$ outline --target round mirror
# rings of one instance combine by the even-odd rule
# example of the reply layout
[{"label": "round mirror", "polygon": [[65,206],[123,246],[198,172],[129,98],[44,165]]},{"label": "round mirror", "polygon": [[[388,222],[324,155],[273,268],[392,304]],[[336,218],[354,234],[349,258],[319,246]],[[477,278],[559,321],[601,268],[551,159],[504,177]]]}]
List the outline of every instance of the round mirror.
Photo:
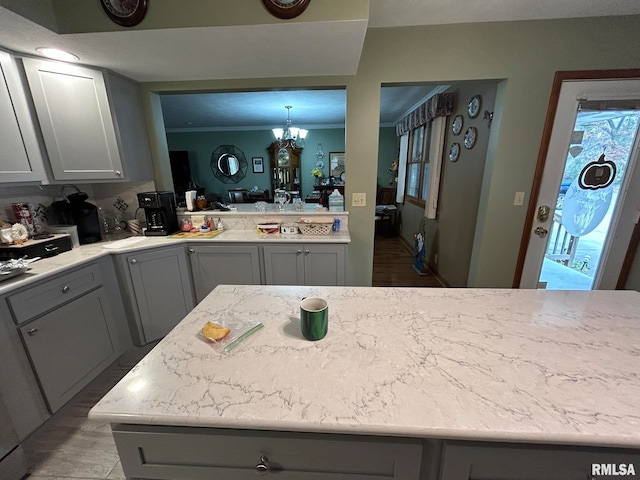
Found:
[{"label": "round mirror", "polygon": [[224,153],[219,157],[218,162],[218,168],[220,172],[227,176],[231,176],[237,174],[240,168],[238,158],[234,155],[228,153]]},{"label": "round mirror", "polygon": [[224,183],[237,183],[246,176],[247,167],[247,163],[245,155],[242,150],[233,145],[220,145],[211,155],[210,167],[216,179]]}]

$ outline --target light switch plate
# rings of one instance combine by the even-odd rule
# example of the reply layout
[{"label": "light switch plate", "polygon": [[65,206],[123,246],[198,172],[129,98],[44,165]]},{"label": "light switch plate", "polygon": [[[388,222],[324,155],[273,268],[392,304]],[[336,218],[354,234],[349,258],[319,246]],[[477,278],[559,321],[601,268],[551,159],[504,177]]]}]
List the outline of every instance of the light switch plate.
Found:
[{"label": "light switch plate", "polygon": [[352,206],[357,207],[362,207],[366,206],[366,193],[353,193],[352,196]]},{"label": "light switch plate", "polygon": [[517,192],[515,193],[514,202],[513,206],[522,206],[524,202],[525,192]]}]

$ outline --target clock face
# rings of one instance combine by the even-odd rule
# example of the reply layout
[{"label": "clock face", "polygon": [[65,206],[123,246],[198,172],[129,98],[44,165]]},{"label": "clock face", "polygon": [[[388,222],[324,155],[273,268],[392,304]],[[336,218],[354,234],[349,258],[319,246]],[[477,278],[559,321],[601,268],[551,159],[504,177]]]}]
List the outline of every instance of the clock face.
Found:
[{"label": "clock face", "polygon": [[468,113],[470,118],[474,118],[478,116],[480,109],[481,103],[481,99],[480,95],[474,95],[469,102],[468,107]]},{"label": "clock face", "polygon": [[450,161],[454,162],[458,160],[460,151],[460,147],[459,143],[453,143],[450,148],[449,155],[449,157]]},{"label": "clock face", "polygon": [[456,135],[460,134],[461,131],[463,126],[463,116],[461,115],[456,115],[452,123],[452,132],[455,136]]},{"label": "clock face", "polygon": [[111,20],[120,25],[129,27],[139,24],[147,13],[147,0],[101,0],[101,4],[105,12]]},{"label": "clock face", "polygon": [[263,3],[267,10],[273,15],[278,18],[285,19],[291,19],[297,17],[305,11],[311,0],[262,0]]},{"label": "clock face", "polygon": [[465,133],[464,138],[464,144],[466,149],[470,149],[475,145],[477,137],[477,131],[475,127],[469,127]]}]

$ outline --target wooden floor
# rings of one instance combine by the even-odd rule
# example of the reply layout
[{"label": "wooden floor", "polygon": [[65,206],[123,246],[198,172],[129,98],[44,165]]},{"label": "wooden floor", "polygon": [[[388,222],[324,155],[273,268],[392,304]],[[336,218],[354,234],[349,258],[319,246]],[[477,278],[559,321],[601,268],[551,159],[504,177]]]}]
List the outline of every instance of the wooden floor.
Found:
[{"label": "wooden floor", "polygon": [[425,275],[419,275],[413,267],[415,258],[413,250],[404,243],[399,236],[392,237],[376,235],[374,243],[373,275],[372,282],[372,286],[377,287],[443,287],[435,275],[429,272]]}]

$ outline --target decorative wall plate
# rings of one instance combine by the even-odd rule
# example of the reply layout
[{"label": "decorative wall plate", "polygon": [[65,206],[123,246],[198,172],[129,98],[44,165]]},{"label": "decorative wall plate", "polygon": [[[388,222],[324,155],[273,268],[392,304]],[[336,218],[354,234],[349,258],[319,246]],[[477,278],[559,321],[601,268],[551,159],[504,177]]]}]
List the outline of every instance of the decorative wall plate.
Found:
[{"label": "decorative wall plate", "polygon": [[455,136],[456,135],[460,134],[461,131],[463,126],[463,116],[461,115],[456,115],[453,120],[452,125],[452,132]]},{"label": "decorative wall plate", "polygon": [[466,131],[464,137],[464,145],[466,149],[470,149],[475,145],[477,138],[477,129],[474,127],[469,127]]},{"label": "decorative wall plate", "polygon": [[135,26],[141,22],[147,13],[148,4],[147,0],[99,0],[107,16],[114,22],[120,25],[127,27]]},{"label": "decorative wall plate", "polygon": [[449,153],[449,160],[453,162],[457,161],[459,157],[460,151],[460,144],[458,143],[453,143],[450,148]]},{"label": "decorative wall plate", "polygon": [[302,14],[306,9],[308,7],[311,0],[261,0],[267,10],[274,16],[281,19],[292,19]]},{"label": "decorative wall plate", "polygon": [[471,99],[468,104],[468,112],[469,118],[476,118],[478,115],[480,111],[481,105],[481,97],[480,95],[476,95],[471,98]]}]

